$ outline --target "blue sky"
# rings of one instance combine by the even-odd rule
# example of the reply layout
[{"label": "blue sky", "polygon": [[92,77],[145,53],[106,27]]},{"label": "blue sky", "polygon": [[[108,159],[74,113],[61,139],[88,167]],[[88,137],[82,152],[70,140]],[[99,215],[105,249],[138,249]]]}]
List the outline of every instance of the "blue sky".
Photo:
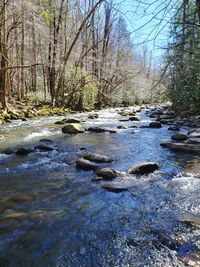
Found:
[{"label": "blue sky", "polygon": [[148,50],[152,55],[155,61],[159,61],[164,53],[166,48],[169,31],[169,22],[175,11],[174,10],[175,4],[179,1],[173,0],[121,0],[117,0],[120,6],[120,12],[124,14],[126,18],[128,25],[128,30],[132,33],[131,37],[135,45],[135,50],[141,50],[144,46],[148,47]]}]

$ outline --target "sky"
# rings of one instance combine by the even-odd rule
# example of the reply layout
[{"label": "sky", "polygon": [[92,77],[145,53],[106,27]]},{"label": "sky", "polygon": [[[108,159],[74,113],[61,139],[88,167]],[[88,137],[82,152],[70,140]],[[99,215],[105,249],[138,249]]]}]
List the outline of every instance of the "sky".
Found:
[{"label": "sky", "polygon": [[159,62],[164,54],[166,50],[169,33],[170,25],[170,20],[173,16],[175,12],[175,4],[176,0],[117,0],[119,4],[119,12],[125,16],[127,22],[128,28],[131,33],[131,37],[135,46],[136,51],[141,51],[144,47],[148,48],[148,53],[152,55],[154,61]]}]

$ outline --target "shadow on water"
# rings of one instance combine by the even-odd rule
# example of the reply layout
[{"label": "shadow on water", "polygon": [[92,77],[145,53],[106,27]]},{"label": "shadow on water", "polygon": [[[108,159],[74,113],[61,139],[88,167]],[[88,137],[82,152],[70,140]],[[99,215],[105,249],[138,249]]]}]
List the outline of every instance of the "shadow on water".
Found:
[{"label": "shadow on water", "polygon": [[[31,147],[38,143],[39,139],[47,137],[52,139],[56,150],[48,152],[35,152],[23,157],[13,155],[7,156],[2,154],[0,158],[0,266],[132,266],[136,267],[149,266],[188,266],[187,258],[198,257],[199,253],[200,197],[199,199],[200,180],[189,174],[181,175],[180,173],[190,170],[196,171],[195,163],[200,159],[196,156],[173,153],[160,147],[160,142],[171,137],[165,126],[160,129],[130,128],[122,130],[118,130],[116,134],[105,133],[97,134],[87,132],[80,135],[71,136],[61,134],[60,128],[52,126],[56,118],[49,118],[47,122],[43,119],[17,124],[8,130],[2,129],[0,134],[6,138],[0,144],[1,149],[18,146],[18,143]],[[111,156],[115,160],[110,166],[119,171],[124,172],[133,165],[145,161],[157,161],[160,166],[160,172],[141,178],[130,176],[119,178],[119,183],[127,183],[129,190],[118,194],[108,192],[101,188],[101,183],[92,183],[91,179],[95,176],[93,172],[76,170],[74,162],[81,155],[83,147],[87,151],[92,151]],[[87,121],[86,126],[103,126],[115,128],[119,125],[132,126],[134,122],[119,122],[120,117],[115,110],[99,111],[99,118],[94,121]],[[135,125],[148,124],[148,118],[141,112],[141,122],[136,122]],[[85,119],[88,114],[79,114],[76,116]]]}]

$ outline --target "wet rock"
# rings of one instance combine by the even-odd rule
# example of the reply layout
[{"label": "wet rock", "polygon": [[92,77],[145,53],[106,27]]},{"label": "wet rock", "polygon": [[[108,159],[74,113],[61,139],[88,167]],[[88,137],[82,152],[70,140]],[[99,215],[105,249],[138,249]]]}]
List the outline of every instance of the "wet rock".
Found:
[{"label": "wet rock", "polygon": [[15,195],[10,197],[8,200],[8,201],[17,203],[29,201],[33,200],[35,197],[33,195],[25,194],[18,194],[20,195]]},{"label": "wet rock", "polygon": [[90,127],[89,126],[88,131],[93,132],[99,133],[106,132],[106,129],[105,128],[95,127]]},{"label": "wet rock", "polygon": [[134,111],[123,111],[118,113],[122,116],[135,116],[136,114],[136,112]]},{"label": "wet rock", "polygon": [[95,183],[99,183],[99,182],[103,181],[103,178],[101,177],[95,177],[90,180]]},{"label": "wet rock", "polygon": [[65,121],[61,120],[57,121],[53,124],[60,125],[64,125],[65,123]]},{"label": "wet rock", "polygon": [[128,122],[130,120],[128,119],[121,119],[118,121],[123,122]]},{"label": "wet rock", "polygon": [[132,125],[127,128],[138,128],[138,126],[136,125]]},{"label": "wet rock", "polygon": [[171,139],[175,141],[184,141],[188,139],[188,136],[184,134],[176,134],[172,136]]},{"label": "wet rock", "polygon": [[140,119],[136,117],[131,117],[130,116],[129,121],[140,121]]},{"label": "wet rock", "polygon": [[183,215],[179,218],[180,222],[184,224],[189,227],[191,227],[200,228],[200,216],[191,214],[185,214]]},{"label": "wet rock", "polygon": [[161,110],[156,110],[152,112],[151,113],[149,117],[151,118],[154,118],[163,114],[163,111]]},{"label": "wet rock", "polygon": [[184,143],[189,144],[195,144],[200,145],[200,137],[198,138],[191,138],[185,141],[187,142]]},{"label": "wet rock", "polygon": [[168,130],[173,131],[180,131],[180,127],[176,126],[170,126],[168,129]]},{"label": "wet rock", "polygon": [[52,151],[55,149],[49,146],[43,145],[38,145],[34,147],[36,148],[34,149],[45,152]]},{"label": "wet rock", "polygon": [[90,114],[88,117],[88,119],[97,119],[99,117],[98,114]]},{"label": "wet rock", "polygon": [[174,123],[175,122],[171,119],[160,119],[160,123],[162,124],[166,124],[169,125]]},{"label": "wet rock", "polygon": [[179,151],[182,152],[180,151],[191,153],[196,152],[200,152],[200,145],[189,144],[174,142],[164,142],[159,145],[163,146],[161,147],[168,148],[175,151]]},{"label": "wet rock", "polygon": [[40,140],[39,141],[39,142],[50,143],[52,143],[54,141],[50,139],[42,139]]},{"label": "wet rock", "polygon": [[108,132],[111,133],[116,133],[116,130],[112,130],[99,127],[90,127],[89,126],[88,131],[98,133]]},{"label": "wet rock", "polygon": [[118,128],[116,129],[127,129],[127,128],[121,125],[120,125],[116,127]]},{"label": "wet rock", "polygon": [[148,162],[146,163],[142,163],[137,165],[132,168],[131,167],[128,171],[129,174],[134,174],[143,175],[151,173],[159,169],[159,165],[157,163],[153,162]]},{"label": "wet rock", "polygon": [[69,123],[67,124],[62,128],[62,132],[66,134],[76,134],[85,132],[85,129],[83,125],[79,123]]},{"label": "wet rock", "polygon": [[76,163],[77,168],[83,169],[86,170],[96,170],[99,166],[95,163],[90,161],[83,158],[79,159],[76,161]]},{"label": "wet rock", "polygon": [[6,210],[3,217],[5,219],[22,219],[28,216],[28,214],[24,212],[15,211],[10,209],[8,210]]},{"label": "wet rock", "polygon": [[81,123],[81,120],[80,120],[76,118],[65,118],[67,119],[63,119],[64,123],[71,123],[69,124],[73,123],[71,124],[77,123]]},{"label": "wet rock", "polygon": [[96,174],[106,180],[111,180],[117,177],[117,172],[114,170],[110,168],[103,168],[101,169],[97,169]]},{"label": "wet rock", "polygon": [[189,131],[188,134],[189,137],[192,138],[200,138],[200,128],[196,129],[194,129]]},{"label": "wet rock", "polygon": [[127,191],[128,191],[128,187],[119,186],[110,184],[105,184],[101,186],[101,188],[107,191],[115,193],[121,193]]},{"label": "wet rock", "polygon": [[25,148],[21,147],[23,148],[18,148],[16,152],[14,153],[17,155],[21,156],[25,156],[35,151],[33,149],[29,149]]},{"label": "wet rock", "polygon": [[11,149],[6,149],[2,151],[1,152],[1,153],[7,155],[11,155],[15,154],[15,151]]},{"label": "wet rock", "polygon": [[150,122],[149,125],[150,128],[161,128],[162,126],[160,122],[154,121],[155,122]]},{"label": "wet rock", "polygon": [[107,156],[96,153],[87,153],[83,155],[83,158],[91,161],[102,163],[109,163],[113,161],[113,159],[108,157]]}]

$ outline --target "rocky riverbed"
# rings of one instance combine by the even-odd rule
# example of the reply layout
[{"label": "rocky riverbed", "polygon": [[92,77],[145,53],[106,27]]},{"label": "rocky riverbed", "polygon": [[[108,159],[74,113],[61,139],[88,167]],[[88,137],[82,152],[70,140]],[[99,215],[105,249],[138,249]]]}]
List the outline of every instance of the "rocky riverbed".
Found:
[{"label": "rocky riverbed", "polygon": [[25,121],[15,121],[11,124],[3,125],[0,130],[0,252],[0,266],[139,266],[200,266],[200,178],[200,126],[200,118],[197,116],[186,120],[177,116],[166,107],[132,107],[128,108],[112,109],[65,116],[42,118]]}]

